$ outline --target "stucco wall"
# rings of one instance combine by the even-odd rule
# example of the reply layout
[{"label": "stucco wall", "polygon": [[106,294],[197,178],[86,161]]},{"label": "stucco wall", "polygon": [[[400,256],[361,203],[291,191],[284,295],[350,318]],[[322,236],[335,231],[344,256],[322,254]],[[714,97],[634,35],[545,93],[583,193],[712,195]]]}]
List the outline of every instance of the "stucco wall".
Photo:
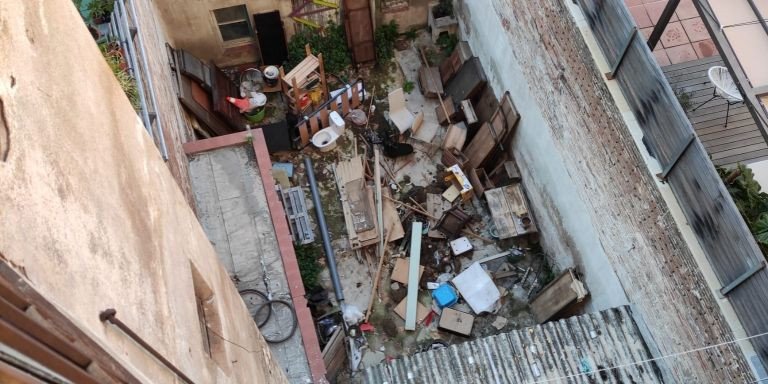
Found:
[{"label": "stucco wall", "polygon": [[[253,15],[277,10],[284,19],[292,10],[292,1],[267,0],[156,0],[155,4],[164,22],[166,31],[176,49],[185,49],[203,61],[216,61],[224,54],[225,48],[238,45],[230,43],[226,46],[221,37],[212,11],[216,9],[245,4],[249,14],[251,24],[253,24]],[[287,38],[293,34],[294,28],[293,22],[284,22],[284,27]]]},{"label": "stucco wall", "polygon": [[[286,382],[283,374],[276,364],[186,200],[92,40],[69,0],[31,0],[0,3],[0,51],[13,54],[0,55],[0,106],[11,147],[5,160],[0,159],[0,253],[37,289],[130,368],[153,383],[176,383],[172,374],[116,328],[99,322],[98,312],[113,306],[119,318],[198,383],[263,383]],[[242,347],[213,338],[214,347],[223,349],[225,355],[216,362],[205,355],[195,302],[191,265],[195,267],[214,294],[215,308],[219,313],[222,336]]]}]

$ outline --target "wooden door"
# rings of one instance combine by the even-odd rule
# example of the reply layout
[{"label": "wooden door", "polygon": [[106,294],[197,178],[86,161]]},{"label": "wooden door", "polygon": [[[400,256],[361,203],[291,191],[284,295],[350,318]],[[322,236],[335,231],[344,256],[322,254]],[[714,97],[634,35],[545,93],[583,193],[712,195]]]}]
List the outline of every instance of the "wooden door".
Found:
[{"label": "wooden door", "polygon": [[287,46],[282,22],[279,11],[254,14],[254,25],[256,30],[262,56],[263,64],[268,65],[282,65],[287,57]]},{"label": "wooden door", "polygon": [[360,64],[373,62],[376,60],[375,53],[373,27],[369,3],[369,0],[344,0],[344,17],[345,27],[348,45],[352,53],[353,63]]}]

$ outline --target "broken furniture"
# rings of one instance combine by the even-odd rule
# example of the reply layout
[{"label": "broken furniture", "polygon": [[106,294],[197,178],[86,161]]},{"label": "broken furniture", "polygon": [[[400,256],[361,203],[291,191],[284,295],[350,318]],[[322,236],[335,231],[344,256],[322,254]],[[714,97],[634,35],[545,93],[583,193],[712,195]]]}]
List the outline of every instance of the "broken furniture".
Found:
[{"label": "broken furniture", "polygon": [[444,101],[442,106],[438,104],[435,109],[436,114],[439,125],[445,125],[452,121],[456,122],[456,118],[458,114],[455,104],[450,96],[442,100]]},{"label": "broken furniture", "polygon": [[412,112],[407,109],[404,93],[402,88],[398,88],[389,93],[388,97],[389,107],[389,116],[391,120],[401,134],[411,128],[414,122],[414,116]]},{"label": "broken furniture", "polygon": [[478,197],[482,197],[487,189],[495,188],[495,184],[491,181],[483,168],[469,168],[466,173],[475,192]]},{"label": "broken furniture", "polygon": [[510,185],[485,191],[485,196],[499,239],[504,239],[537,232],[535,224],[526,199],[520,183],[514,183]]},{"label": "broken furniture", "polygon": [[442,147],[444,151],[451,148],[454,148],[458,150],[462,150],[466,141],[468,132],[466,125],[462,122],[459,122],[455,124],[450,124],[447,129],[445,136],[443,140]]},{"label": "broken furniture", "polygon": [[469,168],[479,168],[484,167],[487,162],[497,150],[503,150],[504,142],[507,136],[512,133],[520,117],[511,99],[509,92],[505,92],[500,104],[489,122],[484,123],[463,151],[469,158]]},{"label": "broken furniture", "polygon": [[451,54],[441,63],[439,68],[440,70],[441,80],[443,84],[447,84],[460,69],[464,62],[471,58],[472,54],[469,45],[466,41],[460,41],[456,46]]},{"label": "broken furniture", "polygon": [[448,307],[452,306],[458,302],[458,296],[455,290],[448,283],[443,283],[436,288],[432,293],[432,297],[438,308],[442,309]]},{"label": "broken furniture", "polygon": [[462,112],[464,116],[464,119],[467,125],[471,125],[479,121],[470,100],[462,100],[460,104]]},{"label": "broken furniture", "polygon": [[519,181],[521,178],[519,171],[514,160],[507,160],[501,162],[492,170],[488,176],[493,184],[499,186],[507,185],[513,182]]},{"label": "broken furniture", "polygon": [[445,170],[447,174],[444,178],[445,181],[451,182],[451,185],[457,189],[463,201],[468,201],[472,196],[472,186],[469,180],[461,169],[456,163]]},{"label": "broken furniture", "polygon": [[446,166],[450,166],[455,164],[462,168],[462,170],[467,163],[469,159],[459,150],[455,148],[451,147],[443,150],[441,160],[442,164]]},{"label": "broken furniture", "polygon": [[361,155],[348,160],[337,163],[335,172],[336,182],[339,190],[349,242],[351,250],[378,243],[379,239],[376,217],[373,213],[375,208],[373,187],[366,185]]},{"label": "broken furniture", "polygon": [[558,313],[570,305],[575,302],[581,302],[588,293],[583,283],[576,278],[573,269],[569,268],[546,286],[531,300],[530,305],[533,315],[537,322],[542,323],[549,320]]},{"label": "broken furniture", "polygon": [[[406,258],[399,257],[401,258],[396,258],[394,267],[391,276],[391,280],[399,283],[405,286],[409,285],[408,284],[408,277],[410,262],[410,257],[404,257]],[[419,265],[418,279],[420,280],[422,275],[424,271],[424,266]]]},{"label": "broken furniture", "polygon": [[301,244],[306,244],[314,242],[315,238],[309,220],[304,192],[301,187],[294,187],[283,190],[278,186],[278,190],[282,199],[285,212],[288,222],[290,231],[296,243]]},{"label": "broken furniture", "polygon": [[419,69],[418,74],[418,82],[423,95],[427,98],[435,98],[439,95],[443,95],[443,88],[438,68],[434,67],[422,65]]},{"label": "broken furniture", "polygon": [[475,318],[470,314],[449,308],[444,308],[438,323],[438,329],[450,332],[467,337],[470,336]]},{"label": "broken furniture", "polygon": [[312,103],[311,97],[311,92],[319,88],[321,100],[327,100],[328,94],[322,54],[316,56],[312,54],[308,43],[305,47],[306,58],[296,65],[292,70],[286,74],[283,67],[280,68],[280,72],[281,86],[289,108],[296,115],[302,114]]},{"label": "broken furniture", "polygon": [[485,87],[487,83],[487,78],[478,57],[472,57],[464,62],[456,75],[445,85],[445,93],[454,100],[474,99]]},{"label": "broken furniture", "polygon": [[452,279],[453,284],[467,303],[477,315],[486,312],[492,312],[501,295],[497,287],[491,278],[482,267],[480,263],[473,263],[472,265]]}]

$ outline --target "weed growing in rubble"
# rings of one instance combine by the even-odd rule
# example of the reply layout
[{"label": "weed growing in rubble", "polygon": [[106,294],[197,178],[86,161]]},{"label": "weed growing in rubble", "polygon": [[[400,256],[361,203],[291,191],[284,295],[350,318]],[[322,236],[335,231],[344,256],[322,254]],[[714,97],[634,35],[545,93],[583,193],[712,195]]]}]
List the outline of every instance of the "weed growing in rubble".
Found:
[{"label": "weed growing in rubble", "polygon": [[305,288],[308,292],[313,291],[319,287],[319,275],[322,269],[318,262],[319,254],[318,249],[309,243],[308,245],[296,245],[294,246],[302,280]]}]

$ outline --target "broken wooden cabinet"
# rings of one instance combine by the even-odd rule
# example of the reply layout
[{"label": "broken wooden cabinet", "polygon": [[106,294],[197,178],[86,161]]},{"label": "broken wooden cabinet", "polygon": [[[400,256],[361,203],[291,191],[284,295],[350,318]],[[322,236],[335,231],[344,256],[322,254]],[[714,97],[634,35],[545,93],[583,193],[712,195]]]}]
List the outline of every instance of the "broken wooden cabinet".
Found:
[{"label": "broken wooden cabinet", "polygon": [[508,186],[486,190],[485,196],[499,239],[510,238],[537,232],[537,230],[525,196],[522,187],[521,183],[514,183]]}]

